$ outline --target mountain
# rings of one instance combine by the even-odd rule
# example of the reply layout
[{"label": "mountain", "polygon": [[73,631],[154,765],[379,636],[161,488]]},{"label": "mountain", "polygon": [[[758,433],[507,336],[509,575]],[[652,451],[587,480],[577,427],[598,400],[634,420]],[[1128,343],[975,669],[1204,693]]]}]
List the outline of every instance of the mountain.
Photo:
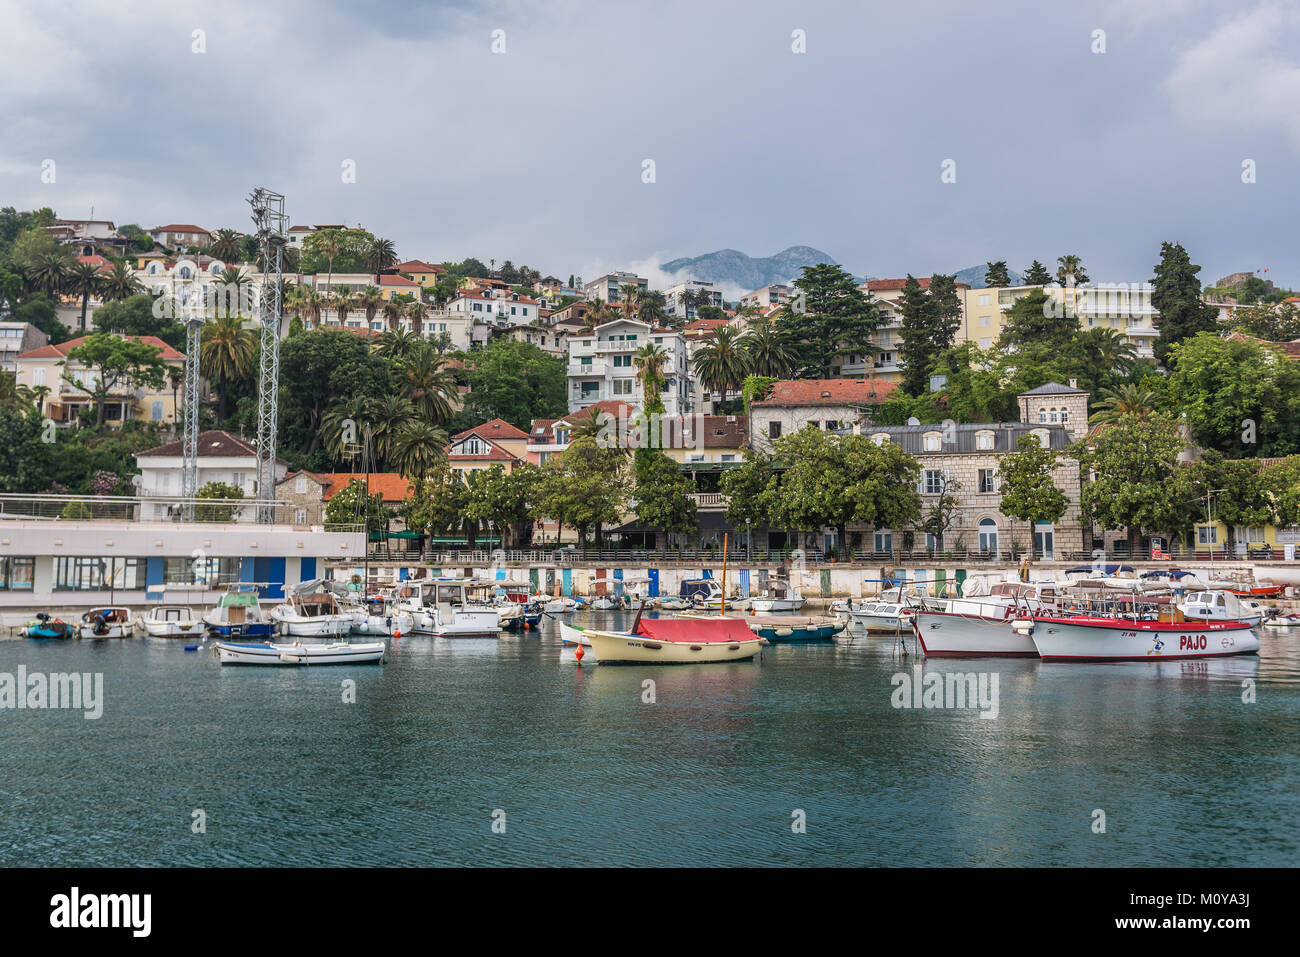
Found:
[{"label": "mountain", "polygon": [[[987,269],[986,263],[961,270],[956,273],[956,281],[968,283],[973,288],[986,288],[985,276]],[[1008,267],[1008,273],[1013,286],[1020,284],[1021,274],[1015,270]]]},{"label": "mountain", "polygon": [[756,258],[733,249],[726,249],[704,254],[696,257],[680,258],[662,264],[661,270],[681,280],[694,279],[712,282],[724,288],[724,295],[731,299],[736,290],[745,293],[771,284],[788,282],[801,276],[801,267],[821,263],[837,264],[836,260],[824,252],[808,246],[792,246],[770,257]]}]

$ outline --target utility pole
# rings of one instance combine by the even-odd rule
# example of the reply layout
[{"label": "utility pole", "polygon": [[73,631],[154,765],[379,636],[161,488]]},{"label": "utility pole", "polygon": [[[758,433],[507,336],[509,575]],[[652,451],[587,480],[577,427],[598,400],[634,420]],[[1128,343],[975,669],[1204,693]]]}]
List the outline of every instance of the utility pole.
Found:
[{"label": "utility pole", "polygon": [[[278,418],[278,398],[279,352],[283,251],[287,241],[288,219],[284,212],[284,196],[258,186],[249,198],[261,254],[262,272],[259,300],[261,343],[259,370],[259,398],[257,420],[257,497],[263,501],[273,500],[275,495],[275,471]],[[258,507],[258,522],[269,523],[275,520],[274,504]]]}]

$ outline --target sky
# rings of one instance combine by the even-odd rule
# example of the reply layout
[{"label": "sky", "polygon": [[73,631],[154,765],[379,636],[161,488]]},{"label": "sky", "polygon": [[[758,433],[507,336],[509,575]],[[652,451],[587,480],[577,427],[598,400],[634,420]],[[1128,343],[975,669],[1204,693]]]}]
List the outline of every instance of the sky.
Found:
[{"label": "sky", "polygon": [[563,277],[634,267],[656,279],[655,264],[727,247],[766,257],[794,244],[816,246],[860,276],[926,275],[1004,258],[1014,268],[1077,253],[1095,281],[1148,281],[1163,241],[1182,242],[1209,282],[1229,272],[1264,269],[1279,284],[1300,286],[1296,249],[1300,166],[1300,0],[1082,0],[1066,5],[985,0],[978,3],[713,0],[474,2],[88,2],[0,2],[0,204],[137,224],[249,228],[247,194],[258,184],[284,193],[292,223],[355,223],[395,242],[401,258],[508,260]]}]

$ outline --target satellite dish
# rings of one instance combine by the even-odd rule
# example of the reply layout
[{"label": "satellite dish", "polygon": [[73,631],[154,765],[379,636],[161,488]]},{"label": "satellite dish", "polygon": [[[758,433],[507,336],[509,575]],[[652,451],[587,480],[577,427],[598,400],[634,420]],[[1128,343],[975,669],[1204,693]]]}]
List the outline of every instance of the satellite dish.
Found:
[{"label": "satellite dish", "polygon": [[919,426],[921,423],[918,417],[910,417],[907,421],[907,426]]}]

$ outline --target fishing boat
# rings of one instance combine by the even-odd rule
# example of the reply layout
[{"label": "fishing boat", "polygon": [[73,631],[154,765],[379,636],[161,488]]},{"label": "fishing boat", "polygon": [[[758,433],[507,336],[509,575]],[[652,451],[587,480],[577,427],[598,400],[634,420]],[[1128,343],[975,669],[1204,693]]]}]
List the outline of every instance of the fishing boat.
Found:
[{"label": "fishing boat", "polygon": [[200,636],[204,629],[204,621],[195,615],[189,607],[178,605],[157,605],[152,607],[136,621],[138,625],[149,637],[171,638]]},{"label": "fishing boat", "polygon": [[593,598],[589,606],[594,610],[613,610],[624,609],[627,607],[622,598],[617,598],[607,595],[603,595]]},{"label": "fishing boat", "polygon": [[755,635],[740,618],[716,617],[689,619],[650,619],[639,617],[629,632],[607,631],[587,628],[581,633],[589,642],[596,660],[601,664],[641,664],[646,663],[679,664],[732,662],[753,659],[759,652],[765,639]]},{"label": "fishing boat", "polygon": [[323,580],[313,580],[291,587],[288,600],[272,608],[270,616],[280,634],[295,637],[336,637],[350,634],[354,623],[352,615],[342,610],[333,593],[325,588]]},{"label": "fishing boat", "polygon": [[500,616],[497,609],[486,595],[498,584],[490,580],[447,578],[413,580],[404,583],[396,590],[405,597],[399,597],[403,608],[410,608],[415,616],[414,633],[448,638],[459,637],[470,638],[499,637],[501,630]]},{"label": "fishing boat", "polygon": [[499,624],[502,630],[511,631],[516,631],[521,629],[525,622],[525,606],[511,601],[501,601],[494,605],[498,615]]},{"label": "fishing boat", "polygon": [[1062,593],[1061,584],[1054,582],[1002,582],[992,586],[986,594],[975,593],[971,597],[923,601],[913,616],[912,629],[925,654],[932,657],[987,656],[1014,657],[1038,657],[1038,651],[1026,629],[1013,628],[1014,621],[1033,613],[1055,613]]},{"label": "fishing boat", "polygon": [[805,599],[789,581],[779,578],[769,578],[767,588],[760,595],[751,597],[751,606],[754,612],[761,613],[798,611],[804,606]]},{"label": "fishing boat", "polygon": [[307,666],[337,664],[358,664],[382,662],[388,647],[384,641],[357,643],[339,642],[328,644],[278,643],[241,643],[219,640],[214,643],[221,665]]},{"label": "fishing boat", "polygon": [[274,632],[274,623],[267,618],[260,606],[257,594],[253,586],[239,585],[233,587],[219,598],[216,606],[203,615],[203,620],[211,634],[221,638],[269,638]]},{"label": "fishing boat", "polygon": [[1266,616],[1261,623],[1263,627],[1277,629],[1287,629],[1296,627],[1300,627],[1300,615],[1291,614],[1287,615],[1282,615],[1276,613],[1270,616]]},{"label": "fishing boat", "polygon": [[661,597],[658,602],[659,609],[666,611],[678,611],[690,609],[694,607],[693,603],[688,599],[672,597]]},{"label": "fishing boat", "polygon": [[131,609],[123,607],[116,606],[95,608],[84,613],[78,628],[78,635],[84,639],[111,639],[132,637],[134,630]]},{"label": "fishing boat", "polygon": [[1256,602],[1242,599],[1230,591],[1208,589],[1189,594],[1183,602],[1176,604],[1186,621],[1210,621],[1219,622],[1240,621],[1252,626],[1259,625],[1264,617],[1263,608]]},{"label": "fishing boat", "polygon": [[356,606],[352,609],[351,634],[367,636],[392,636],[397,637],[410,634],[414,629],[414,616],[409,612],[398,609],[381,597],[373,597],[364,604]]},{"label": "fishing boat", "polygon": [[32,640],[50,640],[69,639],[75,636],[75,626],[61,619],[56,618],[45,612],[38,612],[34,621],[27,622],[20,633],[22,637]]},{"label": "fishing boat", "polygon": [[867,633],[882,634],[894,634],[911,631],[915,609],[902,601],[883,601],[874,603],[866,602],[858,609],[850,613],[850,618],[853,623],[861,625]]},{"label": "fishing boat", "polygon": [[565,622],[558,622],[562,645],[568,646],[578,646],[591,647],[591,641],[586,635],[586,630],[580,627],[570,625]]}]

